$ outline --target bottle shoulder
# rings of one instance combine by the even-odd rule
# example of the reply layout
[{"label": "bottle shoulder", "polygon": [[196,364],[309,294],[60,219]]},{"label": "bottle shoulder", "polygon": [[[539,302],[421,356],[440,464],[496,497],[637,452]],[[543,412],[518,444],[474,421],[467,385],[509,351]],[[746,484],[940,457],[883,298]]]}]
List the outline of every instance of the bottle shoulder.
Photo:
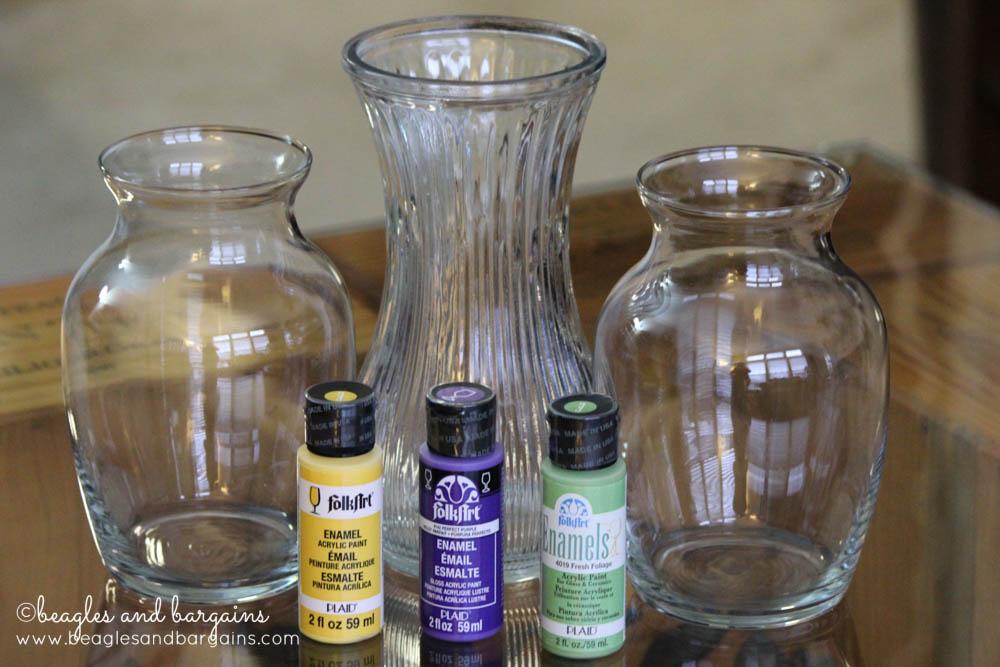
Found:
[{"label": "bottle shoulder", "polygon": [[620,458],[612,465],[602,469],[585,471],[569,470],[556,466],[548,458],[542,462],[542,474],[544,480],[565,484],[590,488],[619,483],[625,479],[626,473],[626,467],[624,461]]},{"label": "bottle shoulder", "polygon": [[303,470],[319,474],[331,483],[350,484],[359,484],[369,482],[381,477],[383,473],[383,449],[377,445],[370,451],[364,454],[350,457],[333,457],[321,456],[309,451],[306,445],[300,445],[297,457],[300,477]]},{"label": "bottle shoulder", "polygon": [[500,444],[496,443],[492,451],[484,456],[462,458],[445,456],[432,452],[426,442],[420,446],[419,453],[420,462],[434,468],[460,471],[467,470],[477,470],[503,464],[503,450]]}]

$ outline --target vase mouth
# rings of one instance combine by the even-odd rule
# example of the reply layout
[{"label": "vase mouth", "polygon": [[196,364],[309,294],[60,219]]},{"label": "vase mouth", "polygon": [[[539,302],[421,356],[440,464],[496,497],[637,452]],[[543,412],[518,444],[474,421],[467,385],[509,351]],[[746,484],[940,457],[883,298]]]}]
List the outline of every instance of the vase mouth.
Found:
[{"label": "vase mouth", "polygon": [[305,144],[289,136],[251,128],[220,125],[175,127],[153,130],[129,136],[112,144],[101,152],[98,163],[108,183],[129,192],[138,191],[182,195],[220,195],[237,196],[270,190],[303,180],[312,165],[312,153]]},{"label": "vase mouth", "polygon": [[663,155],[647,162],[637,173],[636,184],[644,203],[664,208],[682,216],[723,220],[763,219],[777,221],[839,206],[848,193],[851,183],[850,175],[844,167],[820,155],[778,147],[736,145],[693,148]]},{"label": "vase mouth", "polygon": [[590,81],[598,77],[606,62],[606,50],[602,42],[593,35],[575,27],[548,21],[505,16],[470,15],[421,18],[385,24],[360,33],[346,42],[342,54],[343,67],[357,83],[405,96],[427,99],[498,101],[524,98],[546,93],[579,81]]}]

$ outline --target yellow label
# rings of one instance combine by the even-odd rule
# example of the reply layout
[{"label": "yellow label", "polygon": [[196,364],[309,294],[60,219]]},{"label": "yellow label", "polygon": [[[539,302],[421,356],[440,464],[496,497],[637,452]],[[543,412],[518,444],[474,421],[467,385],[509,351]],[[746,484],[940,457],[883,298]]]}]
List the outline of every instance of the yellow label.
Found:
[{"label": "yellow label", "polygon": [[359,396],[357,394],[348,390],[332,390],[324,393],[324,399],[335,402],[343,402],[356,400]]},{"label": "yellow label", "polygon": [[381,631],[383,602],[381,543],[382,480],[380,459],[377,465],[347,465],[354,474],[346,474],[344,468],[336,469],[337,463],[349,460],[320,457],[306,452],[299,456],[298,518],[300,579],[299,584],[299,626],[303,634],[319,641],[331,643],[352,643],[372,636]]}]

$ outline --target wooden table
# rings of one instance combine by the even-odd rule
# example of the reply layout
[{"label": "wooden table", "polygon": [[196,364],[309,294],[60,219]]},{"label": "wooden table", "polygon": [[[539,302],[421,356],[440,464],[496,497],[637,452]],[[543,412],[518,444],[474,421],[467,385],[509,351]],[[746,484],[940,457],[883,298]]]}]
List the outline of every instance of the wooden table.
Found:
[{"label": "wooden table", "polygon": [[[839,254],[870,283],[885,310],[891,342],[892,395],[888,453],[877,511],[847,602],[825,618],[789,630],[755,633],[717,631],[658,617],[635,601],[627,651],[606,664],[758,664],[784,659],[796,664],[941,665],[1000,665],[1000,340],[1000,214],[869,149],[848,147],[833,153],[853,171],[854,189],[833,229]],[[4,566],[0,578],[0,664],[299,664],[328,665],[357,658],[359,664],[394,663],[392,639],[342,651],[314,645],[270,647],[19,647],[15,635],[46,632],[39,624],[17,622],[15,607],[44,593],[50,611],[82,611],[85,595],[116,614],[131,608],[131,596],[108,581],[96,553],[77,490],[59,392],[59,314],[68,277],[0,288],[0,557]],[[651,225],[632,190],[576,198],[572,211],[572,256],[579,307],[587,332],[592,333],[599,309],[613,282],[644,253]],[[380,300],[385,258],[383,233],[375,230],[321,237],[318,242],[334,259],[351,289],[360,351],[367,350]],[[268,603],[269,631],[294,631],[294,610],[286,596]],[[477,660],[489,665],[497,647],[486,647]],[[248,635],[265,629],[241,625],[239,631]],[[117,628],[118,620],[98,625],[101,631]],[[470,662],[446,656],[441,664]]]}]

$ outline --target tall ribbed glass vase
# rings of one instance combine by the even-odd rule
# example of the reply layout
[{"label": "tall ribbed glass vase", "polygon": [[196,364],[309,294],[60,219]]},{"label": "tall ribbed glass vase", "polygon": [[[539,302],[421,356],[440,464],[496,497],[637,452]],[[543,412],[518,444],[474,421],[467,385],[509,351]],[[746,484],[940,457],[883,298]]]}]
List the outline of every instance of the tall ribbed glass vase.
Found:
[{"label": "tall ribbed glass vase", "polygon": [[380,398],[378,436],[386,451],[385,557],[391,568],[415,576],[418,562],[417,449],[425,435],[424,395],[434,384],[467,379],[494,387],[499,399],[498,432],[506,455],[505,559],[508,582],[538,576],[540,462],[547,442],[544,407],[554,396],[590,388],[589,353],[582,333],[572,287],[568,257],[568,211],[573,169],[585,116],[605,61],[604,46],[592,36],[574,28],[545,22],[497,17],[445,17],[385,25],[354,37],[344,47],[344,66],[353,79],[375,137],[385,191],[388,264],[380,316],[360,377],[375,387]]}]

